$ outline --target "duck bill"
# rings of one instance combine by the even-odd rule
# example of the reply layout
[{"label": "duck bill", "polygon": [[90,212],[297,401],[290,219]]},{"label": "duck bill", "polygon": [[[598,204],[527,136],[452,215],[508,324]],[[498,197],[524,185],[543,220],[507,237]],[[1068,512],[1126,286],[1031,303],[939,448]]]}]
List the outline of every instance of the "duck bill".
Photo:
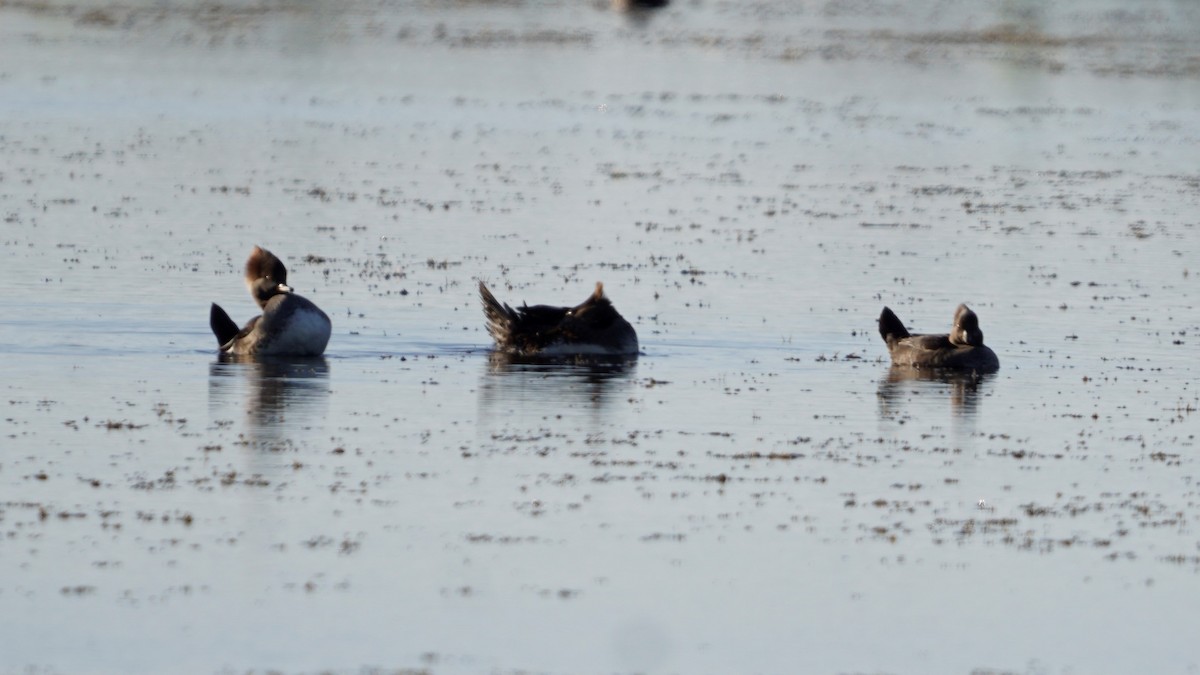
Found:
[{"label": "duck bill", "polygon": [[277,291],[281,293],[289,293],[293,292],[293,288],[284,284],[279,284],[276,288]]}]

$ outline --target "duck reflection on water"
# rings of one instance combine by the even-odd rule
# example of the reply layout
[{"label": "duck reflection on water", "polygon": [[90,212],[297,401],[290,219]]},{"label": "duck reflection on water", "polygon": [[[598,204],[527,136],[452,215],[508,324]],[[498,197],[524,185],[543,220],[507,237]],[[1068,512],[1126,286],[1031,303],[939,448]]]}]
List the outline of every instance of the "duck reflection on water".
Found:
[{"label": "duck reflection on water", "polygon": [[637,361],[635,357],[601,356],[587,356],[533,357],[497,352],[489,353],[479,391],[481,419],[491,416],[507,419],[514,414],[526,416],[554,418],[572,410],[588,411],[593,417],[603,415],[612,402],[627,399],[636,374]]},{"label": "duck reflection on water", "polygon": [[259,431],[311,424],[315,419],[323,419],[329,396],[329,364],[324,357],[260,357],[223,354],[210,367],[209,390],[209,403],[216,418],[223,409],[236,408],[243,410],[252,431]]},{"label": "duck reflection on water", "polygon": [[888,416],[898,413],[902,407],[918,395],[947,396],[951,408],[957,416],[973,416],[977,411],[981,397],[987,395],[988,382],[994,374],[945,369],[918,368],[892,364],[879,384],[877,395],[879,400],[881,414]]}]

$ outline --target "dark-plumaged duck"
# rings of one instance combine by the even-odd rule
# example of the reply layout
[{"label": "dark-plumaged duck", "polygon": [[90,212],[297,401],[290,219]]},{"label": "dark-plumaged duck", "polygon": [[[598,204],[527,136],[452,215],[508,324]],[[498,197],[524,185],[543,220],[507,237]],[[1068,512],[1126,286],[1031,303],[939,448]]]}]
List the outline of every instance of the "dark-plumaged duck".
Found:
[{"label": "dark-plumaged duck", "polygon": [[879,318],[879,331],[888,348],[894,365],[920,368],[939,368],[991,372],[999,369],[999,360],[995,353],[984,344],[977,315],[964,304],[960,304],[956,310],[950,334],[911,334],[896,315],[888,307],[884,308]]},{"label": "dark-plumaged duck", "polygon": [[572,356],[587,355],[610,356],[632,356],[638,353],[638,342],[635,330],[618,312],[605,294],[601,283],[596,284],[594,292],[583,302],[571,308],[543,305],[512,307],[497,300],[481,280],[479,290],[485,314],[487,330],[494,340],[497,350],[517,356]]}]

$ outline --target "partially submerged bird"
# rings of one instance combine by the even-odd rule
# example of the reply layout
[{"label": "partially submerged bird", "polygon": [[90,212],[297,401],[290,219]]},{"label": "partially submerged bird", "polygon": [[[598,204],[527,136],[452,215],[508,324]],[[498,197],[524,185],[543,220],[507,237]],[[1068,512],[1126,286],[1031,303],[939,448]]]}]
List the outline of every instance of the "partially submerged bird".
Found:
[{"label": "partially submerged bird", "polygon": [[921,368],[940,368],[991,372],[999,369],[999,360],[993,351],[983,344],[983,334],[980,329],[977,315],[963,303],[956,308],[953,325],[950,334],[910,334],[898,317],[888,307],[884,308],[879,318],[879,331],[889,350],[894,365]]},{"label": "partially submerged bird", "polygon": [[566,356],[587,355],[632,356],[639,352],[636,331],[617,311],[604,293],[602,284],[598,282],[592,295],[575,307],[533,306],[524,305],[515,309],[498,301],[481,280],[479,290],[486,318],[488,331],[495,341],[497,350],[515,356]]},{"label": "partially submerged bird", "polygon": [[331,322],[327,315],[310,301],[294,293],[292,288],[287,285],[287,271],[282,261],[266,249],[256,246],[248,258],[245,268],[245,280],[251,294],[262,310],[262,314],[251,319],[241,329],[218,304],[213,302],[210,313],[210,326],[218,342],[221,354],[271,356],[320,356],[324,351],[331,334]]},{"label": "partially submerged bird", "polygon": [[631,11],[638,11],[663,8],[670,4],[670,0],[612,0],[611,5],[614,10],[626,12]]}]

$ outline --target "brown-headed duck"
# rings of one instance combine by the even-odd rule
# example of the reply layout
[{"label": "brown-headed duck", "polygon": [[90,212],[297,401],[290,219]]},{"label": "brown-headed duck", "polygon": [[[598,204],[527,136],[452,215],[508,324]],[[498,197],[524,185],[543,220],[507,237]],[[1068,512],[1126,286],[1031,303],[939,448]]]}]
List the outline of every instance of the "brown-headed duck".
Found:
[{"label": "brown-headed duck", "polygon": [[245,268],[245,280],[251,294],[262,310],[262,314],[251,319],[241,329],[218,304],[213,302],[210,313],[210,326],[218,342],[221,354],[268,356],[320,356],[324,351],[331,334],[331,322],[328,316],[312,302],[294,293],[292,288],[287,285],[287,271],[282,261],[266,249],[256,246],[248,258]]}]

